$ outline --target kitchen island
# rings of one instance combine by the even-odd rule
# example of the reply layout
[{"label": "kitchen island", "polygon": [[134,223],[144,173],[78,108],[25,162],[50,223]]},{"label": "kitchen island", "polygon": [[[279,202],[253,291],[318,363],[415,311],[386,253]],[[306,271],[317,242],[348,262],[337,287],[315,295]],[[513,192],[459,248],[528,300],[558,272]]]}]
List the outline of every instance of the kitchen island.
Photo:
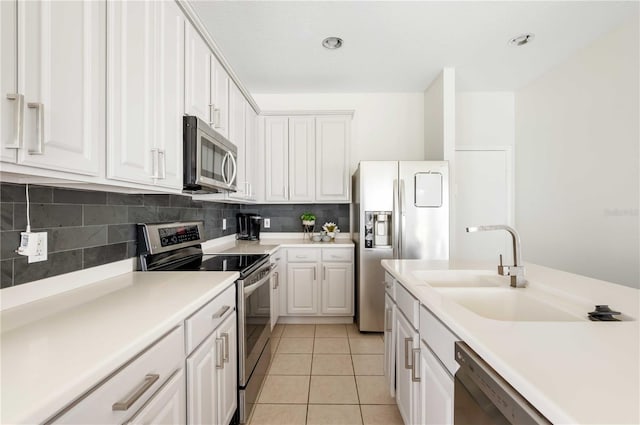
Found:
[{"label": "kitchen island", "polygon": [[[487,363],[552,423],[635,424],[640,423],[640,329],[638,319],[640,315],[640,290],[526,263],[528,287],[523,289],[510,288],[508,278],[499,276],[488,267],[480,271],[478,265],[441,261],[399,260],[382,260],[383,267],[427,309],[461,340],[467,344]],[[473,286],[468,276],[474,274],[493,281],[489,283],[504,292],[524,291],[554,302],[567,316],[560,319],[541,317],[509,320],[499,317],[490,318],[492,311],[478,313],[448,294],[461,290],[471,292],[479,289],[465,289],[465,278],[469,286]],[[613,309],[623,313],[621,322],[592,322],[587,319],[587,314],[600,304],[607,304]],[[447,276],[459,276],[462,283],[454,283],[455,278],[447,280]],[[459,287],[452,291],[454,284]]]}]

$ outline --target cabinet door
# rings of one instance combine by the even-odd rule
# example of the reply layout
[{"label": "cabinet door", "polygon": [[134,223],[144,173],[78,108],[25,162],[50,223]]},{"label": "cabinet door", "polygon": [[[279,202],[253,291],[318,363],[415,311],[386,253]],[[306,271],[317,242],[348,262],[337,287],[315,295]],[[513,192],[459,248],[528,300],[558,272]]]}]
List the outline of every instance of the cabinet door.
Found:
[{"label": "cabinet door", "polygon": [[419,403],[420,409],[421,423],[425,425],[452,425],[454,409],[453,407],[454,393],[454,378],[441,365],[433,354],[425,344],[421,341],[420,371],[422,402]]},{"label": "cabinet door", "polygon": [[200,35],[190,23],[186,21],[185,26],[185,114],[196,116],[203,120],[211,125],[213,120],[212,113],[212,83],[213,79],[212,60],[212,55],[208,47]]},{"label": "cabinet door", "polygon": [[246,100],[245,101],[245,158],[245,176],[248,183],[248,189],[247,198],[256,199],[259,179],[258,164],[258,150],[257,115],[256,113]]},{"label": "cabinet door", "polygon": [[349,315],[353,314],[353,270],[351,264],[343,263],[323,263],[322,290],[322,313],[329,314],[334,314]]},{"label": "cabinet door", "polygon": [[140,409],[132,419],[126,422],[129,424],[164,424],[169,425],[186,423],[185,400],[185,378],[183,369],[179,369],[168,381],[150,400],[144,407]]},{"label": "cabinet door", "polygon": [[385,306],[384,329],[384,342],[385,346],[384,359],[384,372],[389,388],[390,394],[393,398],[395,395],[395,385],[396,341],[394,328],[396,309],[395,304],[391,298],[385,293]]},{"label": "cabinet door", "polygon": [[290,314],[315,314],[318,312],[317,299],[317,276],[318,268],[316,263],[292,263],[288,265],[287,282],[287,312]]},{"label": "cabinet door", "polygon": [[156,131],[156,85],[155,78],[156,54],[154,30],[155,22],[154,3],[150,1],[137,1],[133,2],[108,2],[108,75],[107,142],[107,177],[115,179],[146,184],[152,184],[155,180],[153,176],[159,176],[158,163],[158,153],[155,149]]},{"label": "cabinet door", "polygon": [[[0,2],[0,37],[0,72],[0,161],[15,162],[17,158],[18,135],[19,127],[17,122],[19,111],[19,101],[17,97],[8,95],[18,95],[17,77],[17,0],[9,0]],[[7,148],[12,145],[15,148]]]},{"label": "cabinet door", "polygon": [[222,323],[216,332],[220,340],[222,340],[222,369],[218,369],[217,380],[218,424],[229,424],[237,408],[237,333],[236,314],[232,314]]},{"label": "cabinet door", "polygon": [[157,96],[158,120],[156,121],[158,128],[156,143],[159,150],[157,159],[161,178],[157,180],[156,185],[178,189],[182,189],[183,151],[184,78],[184,33],[185,21],[184,16],[176,2],[172,1],[157,2],[158,20],[157,34],[158,44],[157,48],[158,60],[160,65],[157,69],[158,79]]},{"label": "cabinet door", "polygon": [[217,59],[213,56],[211,57],[213,74],[213,93],[212,100],[214,115],[213,119],[214,123],[214,128],[221,134],[226,137],[229,137],[229,91],[230,79],[227,73]]},{"label": "cabinet door", "polygon": [[230,81],[229,100],[229,129],[228,138],[237,148],[237,175],[236,179],[237,185],[237,191],[236,195],[241,196],[246,196],[248,188],[246,174],[246,161],[245,134],[245,104],[246,100],[236,85]]},{"label": "cabinet door", "polygon": [[314,201],[315,189],[315,121],[314,117],[289,117],[289,159],[288,163],[289,173],[289,201]]},{"label": "cabinet door", "polygon": [[265,117],[265,186],[265,197],[266,201],[288,201],[288,140],[288,117]]},{"label": "cabinet door", "polygon": [[316,120],[316,190],[315,196],[317,201],[348,201],[350,196],[349,188],[350,184],[350,167],[349,163],[350,143],[350,132],[351,116],[318,116]]},{"label": "cabinet door", "polygon": [[102,1],[20,1],[18,5],[18,74],[19,92],[24,94],[24,148],[18,151],[18,162],[25,165],[89,175],[100,175],[105,139],[105,42],[106,3]]},{"label": "cabinet door", "polygon": [[216,339],[216,335],[214,331],[202,344],[202,345],[189,356],[186,362],[187,374],[187,422],[192,425],[207,424],[213,424],[217,423],[218,417],[218,389],[216,377],[218,368],[223,366],[222,350],[223,348],[221,339]]},{"label": "cabinet door", "polygon": [[412,369],[413,355],[412,351],[418,338],[411,325],[399,310],[397,310],[394,331],[397,331],[396,356],[396,400],[401,416],[406,424],[412,424],[416,423],[414,411],[416,407],[414,400],[419,390],[419,383],[412,382]]}]

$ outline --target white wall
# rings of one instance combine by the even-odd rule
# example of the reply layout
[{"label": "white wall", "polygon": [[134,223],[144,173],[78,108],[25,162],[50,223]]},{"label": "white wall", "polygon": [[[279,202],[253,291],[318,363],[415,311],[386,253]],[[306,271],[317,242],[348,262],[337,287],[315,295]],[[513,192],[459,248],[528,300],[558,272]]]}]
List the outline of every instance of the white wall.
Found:
[{"label": "white wall", "polygon": [[640,187],[639,80],[640,70],[638,17],[634,18],[624,26],[594,42],[516,93],[516,223],[521,233],[524,260],[640,288],[639,218],[638,213]]},{"label": "white wall", "polygon": [[514,146],[515,128],[515,111],[514,107],[515,97],[513,92],[458,92],[456,96],[456,138],[455,143],[456,147]]},{"label": "white wall", "polygon": [[424,159],[431,160],[446,160],[453,161],[453,153],[455,145],[456,130],[455,126],[456,114],[455,72],[455,68],[444,68],[442,72],[434,80],[424,92]]},{"label": "white wall", "polygon": [[351,172],[354,172],[360,160],[415,160],[423,158],[424,144],[423,122],[424,118],[423,107],[423,93],[354,93],[310,94],[257,94],[251,93],[262,110],[268,111],[281,110],[342,110],[351,109],[355,110],[352,125],[351,158]]}]

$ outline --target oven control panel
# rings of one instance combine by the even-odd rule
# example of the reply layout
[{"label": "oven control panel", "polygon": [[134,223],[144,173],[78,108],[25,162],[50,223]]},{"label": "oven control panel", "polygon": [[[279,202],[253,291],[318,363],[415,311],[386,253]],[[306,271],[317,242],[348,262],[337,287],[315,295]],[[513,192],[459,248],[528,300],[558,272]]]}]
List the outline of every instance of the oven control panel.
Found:
[{"label": "oven control panel", "polygon": [[200,221],[196,222],[152,223],[138,225],[138,245],[140,254],[156,254],[176,250],[174,249],[196,246],[204,241],[204,223]]},{"label": "oven control panel", "polygon": [[160,228],[158,231],[160,238],[161,247],[176,245],[187,242],[198,241],[200,238],[200,233],[197,225],[190,226],[185,226],[165,228]]}]

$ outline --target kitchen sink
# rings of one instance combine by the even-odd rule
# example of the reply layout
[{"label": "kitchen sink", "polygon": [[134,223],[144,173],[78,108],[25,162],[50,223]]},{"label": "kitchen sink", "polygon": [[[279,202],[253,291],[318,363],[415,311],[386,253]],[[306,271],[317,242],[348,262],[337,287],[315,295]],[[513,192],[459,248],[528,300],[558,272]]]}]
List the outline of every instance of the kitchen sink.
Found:
[{"label": "kitchen sink", "polygon": [[[587,321],[586,312],[584,316],[568,312],[553,305],[538,294],[533,294],[527,289],[518,289],[507,287],[468,288],[436,288],[442,295],[477,315],[490,319],[504,321],[558,322]],[[575,311],[581,311],[577,307]]]},{"label": "kitchen sink", "polygon": [[451,288],[460,287],[496,287],[508,284],[508,278],[497,275],[496,271],[484,270],[425,270],[413,272],[414,276],[425,284],[434,287],[447,287]]}]

